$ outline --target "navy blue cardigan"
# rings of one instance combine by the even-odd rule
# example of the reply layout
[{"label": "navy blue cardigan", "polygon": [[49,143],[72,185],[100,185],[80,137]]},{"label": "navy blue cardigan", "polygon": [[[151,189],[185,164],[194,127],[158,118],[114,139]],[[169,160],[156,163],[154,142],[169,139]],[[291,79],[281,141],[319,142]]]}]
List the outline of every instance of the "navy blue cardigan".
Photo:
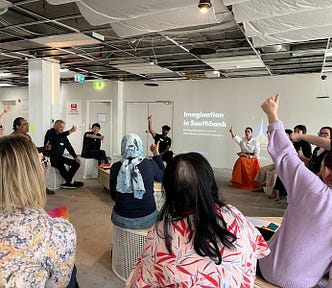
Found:
[{"label": "navy blue cardigan", "polygon": [[142,176],[145,188],[145,192],[142,199],[134,199],[133,194],[127,193],[120,193],[116,191],[117,178],[121,165],[121,161],[112,164],[110,171],[110,190],[112,198],[115,202],[114,211],[120,216],[128,218],[137,218],[146,216],[152,213],[156,210],[156,206],[153,194],[154,192],[153,187],[154,181],[161,182],[163,178],[164,172],[164,165],[162,161],[161,156],[155,156],[151,159],[146,158],[137,166]]}]

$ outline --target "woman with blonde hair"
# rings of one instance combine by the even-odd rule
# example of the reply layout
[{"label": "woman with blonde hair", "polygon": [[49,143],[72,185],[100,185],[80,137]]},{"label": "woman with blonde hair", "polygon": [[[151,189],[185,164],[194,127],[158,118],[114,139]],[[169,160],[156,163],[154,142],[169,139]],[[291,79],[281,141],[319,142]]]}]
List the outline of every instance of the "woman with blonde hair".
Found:
[{"label": "woman with blonde hair", "polygon": [[24,137],[18,136],[5,136],[0,138],[0,258],[0,287],[67,287],[74,269],[76,242],[76,234],[72,225],[63,218],[52,218],[45,212],[44,207],[46,200],[46,190],[42,167],[37,150],[33,143]]}]

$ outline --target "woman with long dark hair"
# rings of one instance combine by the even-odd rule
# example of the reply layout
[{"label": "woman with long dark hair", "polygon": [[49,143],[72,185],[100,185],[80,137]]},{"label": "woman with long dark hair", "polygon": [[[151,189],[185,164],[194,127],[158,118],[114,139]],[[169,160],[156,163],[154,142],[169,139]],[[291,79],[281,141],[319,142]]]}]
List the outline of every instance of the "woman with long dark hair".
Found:
[{"label": "woman with long dark hair", "polygon": [[204,157],[197,153],[179,154],[167,165],[163,181],[166,200],[159,216],[159,222],[149,231],[143,251],[124,287],[252,287],[255,276],[256,259],[264,256],[270,252],[265,241],[259,233],[235,207],[225,204],[218,196],[218,189],[211,166]]}]

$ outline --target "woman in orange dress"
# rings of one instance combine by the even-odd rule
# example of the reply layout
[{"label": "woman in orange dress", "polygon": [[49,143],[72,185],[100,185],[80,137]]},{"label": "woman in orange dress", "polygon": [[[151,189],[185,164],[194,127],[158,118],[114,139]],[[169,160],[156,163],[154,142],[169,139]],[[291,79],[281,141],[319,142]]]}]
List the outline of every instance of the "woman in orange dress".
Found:
[{"label": "woman in orange dress", "polygon": [[240,145],[241,152],[237,153],[239,157],[235,163],[233,168],[232,175],[232,182],[231,186],[237,188],[251,190],[255,189],[257,184],[254,180],[257,173],[260,167],[258,160],[260,149],[258,141],[254,139],[252,134],[253,130],[252,128],[248,127],[245,130],[245,137],[241,137],[236,135],[232,127],[231,127],[229,131],[234,141]]}]

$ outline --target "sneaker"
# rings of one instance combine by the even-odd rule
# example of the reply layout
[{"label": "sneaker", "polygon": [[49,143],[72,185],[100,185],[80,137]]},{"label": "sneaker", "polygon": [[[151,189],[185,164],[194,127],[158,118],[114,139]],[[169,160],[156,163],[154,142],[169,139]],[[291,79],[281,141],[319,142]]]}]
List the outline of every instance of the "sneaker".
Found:
[{"label": "sneaker", "polygon": [[75,187],[81,187],[85,184],[84,183],[79,181],[75,181],[72,183],[70,184],[73,185]]},{"label": "sneaker", "polygon": [[52,190],[49,190],[47,187],[46,190],[47,195],[53,195],[56,193]]},{"label": "sneaker", "polygon": [[64,189],[74,189],[78,187],[78,186],[73,185],[75,184],[69,183],[62,183],[60,187]]}]

